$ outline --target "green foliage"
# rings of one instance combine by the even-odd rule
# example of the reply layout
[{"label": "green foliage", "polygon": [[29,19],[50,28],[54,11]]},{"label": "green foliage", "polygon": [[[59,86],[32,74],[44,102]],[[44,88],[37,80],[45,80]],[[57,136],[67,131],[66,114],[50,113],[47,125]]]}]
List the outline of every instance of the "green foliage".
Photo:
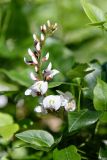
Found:
[{"label": "green foliage", "polygon": [[40,150],[45,150],[45,151],[49,149],[49,147],[51,147],[54,143],[54,139],[52,135],[45,131],[41,130],[27,130],[29,131],[25,131],[21,133],[17,134],[16,133],[16,137],[17,137],[25,142],[29,143],[30,145],[27,146]]},{"label": "green foliage", "polygon": [[107,84],[103,81],[99,79],[98,78],[97,84],[94,89],[94,106],[96,110],[105,111],[107,111]]},{"label": "green foliage", "polygon": [[19,130],[19,125],[14,123],[13,120],[12,116],[8,115],[10,114],[0,113],[0,134],[5,140],[9,140],[13,135],[15,133]]},{"label": "green foliage", "polygon": [[100,114],[94,111],[82,110],[79,112],[72,112],[68,114],[68,126],[69,132],[77,131],[84,128],[89,126],[93,124],[98,121]]},{"label": "green foliage", "polygon": [[75,160],[81,160],[81,158],[79,154],[77,152],[77,148],[74,146],[72,145],[70,146],[60,150],[56,149],[53,151],[53,160],[58,160],[60,156],[60,159],[65,160],[72,160],[70,159]]}]

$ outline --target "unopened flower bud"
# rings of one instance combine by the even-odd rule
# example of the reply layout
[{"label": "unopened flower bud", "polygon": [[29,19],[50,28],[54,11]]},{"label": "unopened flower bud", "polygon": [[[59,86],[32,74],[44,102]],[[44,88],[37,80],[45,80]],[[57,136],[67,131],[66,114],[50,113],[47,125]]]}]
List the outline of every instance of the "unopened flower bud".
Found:
[{"label": "unopened flower bud", "polygon": [[43,26],[43,30],[46,31],[47,29],[45,23]]},{"label": "unopened flower bud", "polygon": [[33,34],[33,37],[34,41],[38,42],[38,38],[37,38],[36,34]]},{"label": "unopened flower bud", "polygon": [[39,67],[35,66],[35,71],[38,72],[38,68]]},{"label": "unopened flower bud", "polygon": [[36,49],[39,53],[40,49],[40,43],[38,42],[36,46]]},{"label": "unopened flower bud", "polygon": [[38,62],[36,57],[33,52],[32,52],[30,48],[28,50],[28,54],[31,56],[32,60],[34,63],[34,64],[38,64]]},{"label": "unopened flower bud", "polygon": [[47,26],[50,27],[51,27],[51,24],[49,20],[47,22]]},{"label": "unopened flower bud", "polygon": [[44,41],[45,38],[43,34],[41,34],[41,39],[40,37],[41,41]]}]

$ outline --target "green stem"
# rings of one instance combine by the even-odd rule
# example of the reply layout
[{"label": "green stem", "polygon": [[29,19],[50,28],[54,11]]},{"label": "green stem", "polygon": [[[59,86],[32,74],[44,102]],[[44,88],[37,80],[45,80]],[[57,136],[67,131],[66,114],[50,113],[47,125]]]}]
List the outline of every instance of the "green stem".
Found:
[{"label": "green stem", "polygon": [[80,104],[81,92],[81,88],[79,86],[79,93],[78,98],[78,102],[77,107],[79,113],[80,110]]}]

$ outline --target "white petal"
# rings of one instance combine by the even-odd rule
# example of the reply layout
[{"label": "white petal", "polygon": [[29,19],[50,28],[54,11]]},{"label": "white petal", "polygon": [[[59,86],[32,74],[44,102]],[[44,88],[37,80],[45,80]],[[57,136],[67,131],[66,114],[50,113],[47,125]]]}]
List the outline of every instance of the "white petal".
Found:
[{"label": "white petal", "polygon": [[40,37],[41,41],[44,41],[45,38],[43,34],[41,34],[41,39]]},{"label": "white petal", "polygon": [[27,95],[31,95],[32,90],[31,89],[27,89],[25,92],[26,97]]},{"label": "white petal", "polygon": [[38,42],[36,46],[36,50],[39,51],[40,51],[40,43]]},{"label": "white petal", "polygon": [[32,61],[36,64],[38,64],[38,62],[35,56],[32,56]]},{"label": "white petal", "polygon": [[42,95],[45,94],[48,89],[48,82],[44,82],[41,86],[41,93]]},{"label": "white petal", "polygon": [[49,58],[49,52],[48,52],[45,57],[46,57],[46,60],[50,59]]},{"label": "white petal", "polygon": [[50,75],[54,76],[59,73],[59,71],[55,69],[53,69],[52,72],[52,74]]},{"label": "white petal", "polygon": [[37,80],[37,79],[32,71],[30,74],[30,78],[33,80]]},{"label": "white petal", "polygon": [[32,52],[30,48],[28,50],[29,55],[31,56],[32,60],[35,64],[38,64],[38,62],[33,52]]},{"label": "white petal", "polygon": [[34,111],[38,113],[41,113],[42,111],[42,107],[40,106],[38,106],[34,108]]},{"label": "white petal", "polygon": [[44,108],[49,109],[53,109],[58,110],[59,109],[61,105],[61,101],[60,96],[48,95],[50,96],[45,97],[43,101],[43,104]]},{"label": "white petal", "polygon": [[52,67],[52,64],[51,61],[46,69],[46,72],[50,71]]},{"label": "white petal", "polygon": [[28,52],[28,54],[32,57],[34,54],[29,47]]}]

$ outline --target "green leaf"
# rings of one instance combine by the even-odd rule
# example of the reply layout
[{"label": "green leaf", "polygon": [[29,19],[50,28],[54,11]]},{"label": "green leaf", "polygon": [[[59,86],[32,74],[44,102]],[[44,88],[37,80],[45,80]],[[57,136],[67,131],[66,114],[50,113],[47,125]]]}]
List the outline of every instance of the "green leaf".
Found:
[{"label": "green leaf", "polygon": [[2,113],[0,113],[0,134],[5,140],[9,140],[13,135],[13,134],[19,130],[19,128],[18,124],[14,124],[12,116],[8,114]]},{"label": "green leaf", "polygon": [[81,156],[77,153],[77,148],[73,145],[72,145],[68,147],[60,150],[56,149],[53,151],[53,160],[60,160],[58,159],[65,160],[81,160]]},{"label": "green leaf", "polygon": [[16,133],[19,129],[19,128],[18,124],[10,124],[12,125],[8,125],[1,127],[0,128],[0,134],[3,138],[7,140],[11,138],[14,133]]},{"label": "green leaf", "polygon": [[84,77],[84,80],[86,84],[87,89],[86,87],[86,89],[84,88],[83,90],[84,96],[92,99],[93,97],[93,90],[97,82],[97,78],[100,77],[101,77],[101,64],[100,66],[99,62],[95,61],[97,62],[94,62],[89,64],[89,68],[90,70],[94,70],[94,71],[88,74]]},{"label": "green leaf", "polygon": [[94,106],[96,110],[100,110],[103,111],[103,110],[107,111],[107,84],[103,81],[99,79],[97,80],[97,84],[94,89]]},{"label": "green leaf", "polygon": [[100,148],[99,153],[99,160],[107,160],[107,147],[103,148]]},{"label": "green leaf", "polygon": [[2,81],[0,81],[0,92],[6,92],[13,91],[17,91],[18,89],[19,88],[15,85]]},{"label": "green leaf", "polygon": [[70,76],[68,77],[72,79],[73,78],[77,78],[78,77],[82,78],[89,73],[93,71],[94,70],[87,70],[89,71],[85,70],[89,67],[89,65],[85,63],[86,64],[78,64],[78,66],[77,66],[73,69],[68,72],[67,75]]},{"label": "green leaf", "polygon": [[6,113],[0,113],[0,127],[7,125],[9,125],[13,123],[13,119],[12,116]]},{"label": "green leaf", "polygon": [[16,71],[18,70],[13,70],[9,71],[2,69],[0,69],[0,72],[4,73],[4,74],[10,78],[12,80],[16,82],[21,85],[28,87],[32,84],[32,82],[30,78],[29,79],[29,74],[31,70],[27,69],[26,70],[25,68],[20,70]]},{"label": "green leaf", "polygon": [[43,150],[47,150],[47,148],[51,147],[54,143],[54,139],[52,135],[45,131],[41,130],[27,130],[29,131],[25,131],[21,133],[17,134],[16,133],[16,137],[29,144],[28,146],[34,148],[34,149]]},{"label": "green leaf", "polygon": [[64,83],[62,82],[50,82],[49,84],[49,88],[53,88],[61,85],[62,84]]},{"label": "green leaf", "polygon": [[88,17],[92,23],[102,22],[106,21],[106,19],[105,15],[102,10],[97,7],[94,5],[87,2],[85,1],[87,0],[81,0],[82,5],[85,12]]},{"label": "green leaf", "polygon": [[87,127],[95,123],[99,118],[100,114],[98,112],[94,111],[84,110],[79,111],[81,112],[74,111],[76,112],[69,112],[68,115],[68,124],[69,132],[71,132],[79,130],[85,127]]}]

